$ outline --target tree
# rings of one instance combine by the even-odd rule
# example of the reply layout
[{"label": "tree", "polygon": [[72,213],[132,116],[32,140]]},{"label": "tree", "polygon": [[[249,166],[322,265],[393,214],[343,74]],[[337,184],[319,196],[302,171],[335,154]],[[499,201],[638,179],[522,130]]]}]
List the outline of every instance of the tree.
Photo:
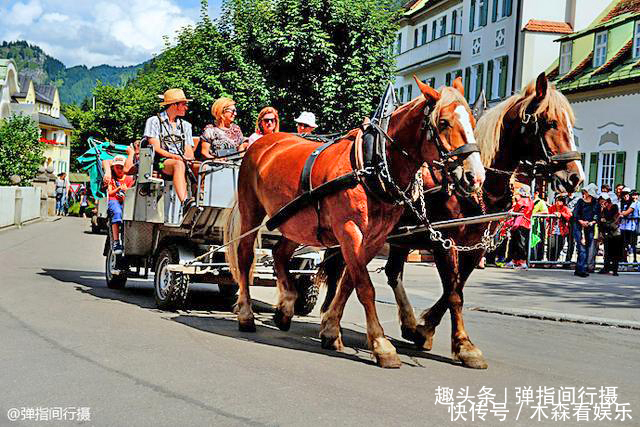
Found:
[{"label": "tree", "polygon": [[0,122],[0,185],[10,185],[10,176],[15,175],[20,176],[22,185],[28,185],[37,172],[39,167],[44,163],[44,143],[39,141],[39,130],[37,124],[30,117],[23,115],[14,115],[9,118]]},{"label": "tree", "polygon": [[318,115],[322,131],[335,131],[354,127],[370,114],[385,85],[394,77],[394,60],[389,48],[393,42],[399,10],[395,1],[377,0],[225,0],[221,31],[243,48],[246,57],[253,58],[264,74],[273,104],[279,111],[286,130],[293,130],[293,117],[305,109]]}]

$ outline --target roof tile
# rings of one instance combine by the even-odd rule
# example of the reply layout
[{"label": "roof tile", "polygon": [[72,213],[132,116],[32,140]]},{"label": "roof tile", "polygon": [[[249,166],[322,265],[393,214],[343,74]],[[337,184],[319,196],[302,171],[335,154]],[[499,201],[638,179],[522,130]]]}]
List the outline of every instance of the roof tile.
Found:
[{"label": "roof tile", "polygon": [[606,15],[603,18],[600,22],[603,23],[611,20],[620,15],[627,13],[640,13],[640,0],[619,0],[618,4]]},{"label": "roof tile", "polygon": [[552,21],[536,20],[530,19],[523,29],[525,30],[535,32],[555,33],[560,34],[569,34],[573,33],[573,28],[569,23],[563,22]]},{"label": "roof tile", "polygon": [[593,72],[592,76],[603,74],[613,69],[620,61],[624,59],[625,55],[631,51],[633,44],[633,40],[629,40],[612,58]]}]

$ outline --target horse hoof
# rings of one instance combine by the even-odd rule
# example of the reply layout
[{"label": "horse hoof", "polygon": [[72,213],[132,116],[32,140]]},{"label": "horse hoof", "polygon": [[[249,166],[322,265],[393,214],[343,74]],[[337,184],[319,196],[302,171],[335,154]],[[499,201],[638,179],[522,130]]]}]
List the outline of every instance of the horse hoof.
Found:
[{"label": "horse hoof", "polygon": [[321,347],[328,350],[343,351],[344,347],[340,334],[336,337],[331,336],[327,336],[321,335]]},{"label": "horse hoof", "polygon": [[415,337],[414,342],[418,348],[427,351],[431,351],[433,343],[433,337],[435,333],[435,328],[429,328],[423,325],[417,325],[415,332]]},{"label": "horse hoof", "polygon": [[474,349],[469,351],[462,351],[458,353],[453,355],[453,359],[460,361],[464,367],[475,369],[488,369],[488,364],[482,353],[479,349]]},{"label": "horse hoof", "polygon": [[291,317],[286,317],[280,309],[276,309],[274,316],[274,322],[279,329],[283,331],[287,331],[290,329],[291,323]]},{"label": "horse hoof", "polygon": [[396,369],[401,367],[402,363],[396,352],[391,352],[389,353],[375,354],[376,361],[378,365],[383,368],[392,369]]},{"label": "horse hoof", "polygon": [[238,323],[238,328],[240,332],[256,332],[256,328],[255,323],[253,318],[249,318],[251,319],[243,320],[239,320]]}]

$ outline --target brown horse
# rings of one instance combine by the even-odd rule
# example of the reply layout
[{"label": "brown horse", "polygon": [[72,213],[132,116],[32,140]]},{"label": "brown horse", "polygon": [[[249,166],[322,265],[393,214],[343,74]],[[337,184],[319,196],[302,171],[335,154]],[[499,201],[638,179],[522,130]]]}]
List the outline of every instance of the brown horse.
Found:
[{"label": "brown horse", "polygon": [[[347,266],[344,289],[355,289],[366,314],[368,343],[379,365],[383,367],[399,367],[400,361],[393,346],[386,338],[377,316],[374,300],[374,289],[366,268],[367,264],[379,251],[404,210],[402,205],[383,202],[368,193],[360,182],[354,188],[342,189],[321,199],[316,206],[303,208],[278,227],[283,236],[273,252],[278,291],[275,321],[281,330],[289,329],[297,294],[288,274],[287,264],[298,245],[323,246],[339,245]],[[239,328],[243,331],[256,331],[249,294],[254,258],[254,244],[258,227],[266,215],[271,216],[303,192],[299,181],[307,157],[321,145],[290,134],[278,133],[263,137],[249,148],[239,170],[237,200],[228,218],[225,239],[228,245],[227,258],[234,278],[240,287],[237,301]],[[408,188],[414,180],[416,173],[423,163],[438,160],[442,151],[451,152],[474,140],[472,129],[474,119],[459,89],[444,88],[439,92],[416,79],[423,96],[399,108],[391,117],[385,151],[390,164],[390,175],[400,189]],[[345,138],[328,147],[317,159],[311,174],[311,183],[314,188],[353,171],[352,138]],[[341,340],[338,322],[346,301],[339,291],[333,305],[323,316],[320,335],[324,347],[341,347]],[[485,177],[477,151],[464,159],[464,169],[473,186],[480,186]],[[455,86],[462,88],[459,79]]]},{"label": "brown horse", "polygon": [[[479,203],[440,193],[427,196],[428,206],[442,206],[446,208],[430,211],[429,220],[437,221],[505,211],[511,207],[510,177],[523,160],[543,166],[538,172],[551,179],[555,191],[575,191],[585,178],[575,147],[572,128],[574,120],[573,112],[566,98],[558,91],[548,86],[544,72],[519,94],[512,96],[486,113],[479,119],[475,134],[487,172],[487,178],[483,186],[483,194],[486,211]],[[451,340],[453,357],[467,367],[484,369],[488,366],[481,350],[472,343],[464,326],[462,313],[464,284],[484,254],[484,249],[460,253],[455,246],[446,250],[439,242],[432,242],[427,234],[421,233],[403,239],[402,243],[392,243],[385,271],[398,305],[403,337],[416,343],[421,348],[430,351],[435,330],[448,308],[450,312],[452,328]],[[423,324],[418,325],[412,308],[402,284],[403,267],[410,249],[432,249],[443,287],[443,294],[433,306],[422,314]],[[444,232],[444,237],[452,239],[455,244],[469,246],[479,242],[489,225],[485,223],[458,227]],[[339,257],[327,258],[328,298],[332,298],[337,278],[331,271],[340,271],[343,262]],[[425,187],[433,186],[433,177],[426,175]],[[490,231],[494,231],[497,225],[493,224]],[[326,300],[323,309],[329,305]]]}]

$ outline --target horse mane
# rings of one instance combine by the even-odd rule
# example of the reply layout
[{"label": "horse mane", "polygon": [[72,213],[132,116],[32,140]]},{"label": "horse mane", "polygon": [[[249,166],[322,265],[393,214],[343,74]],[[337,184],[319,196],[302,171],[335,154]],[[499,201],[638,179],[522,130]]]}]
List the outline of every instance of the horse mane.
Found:
[{"label": "horse mane", "polygon": [[[490,167],[499,149],[504,117],[513,108],[517,108],[517,113],[520,118],[524,119],[528,107],[534,102],[536,82],[532,80],[519,94],[515,94],[489,110],[478,120],[474,134],[480,150],[482,162],[485,167]],[[572,126],[575,121],[574,113],[568,101],[562,93],[550,85],[545,96],[539,103],[532,115],[536,118],[544,114],[549,120],[564,121],[564,111],[568,113]]]},{"label": "horse mane", "polygon": [[[470,109],[466,100],[462,94],[457,89],[450,87],[444,86],[439,89],[440,97],[439,101],[435,105],[434,109],[431,114],[430,119],[433,125],[436,127],[442,108],[454,102],[457,102],[466,107],[470,112]],[[409,102],[399,107],[395,112],[400,112],[406,110],[412,111],[418,109],[423,109],[426,101],[425,95],[421,95]]]}]

